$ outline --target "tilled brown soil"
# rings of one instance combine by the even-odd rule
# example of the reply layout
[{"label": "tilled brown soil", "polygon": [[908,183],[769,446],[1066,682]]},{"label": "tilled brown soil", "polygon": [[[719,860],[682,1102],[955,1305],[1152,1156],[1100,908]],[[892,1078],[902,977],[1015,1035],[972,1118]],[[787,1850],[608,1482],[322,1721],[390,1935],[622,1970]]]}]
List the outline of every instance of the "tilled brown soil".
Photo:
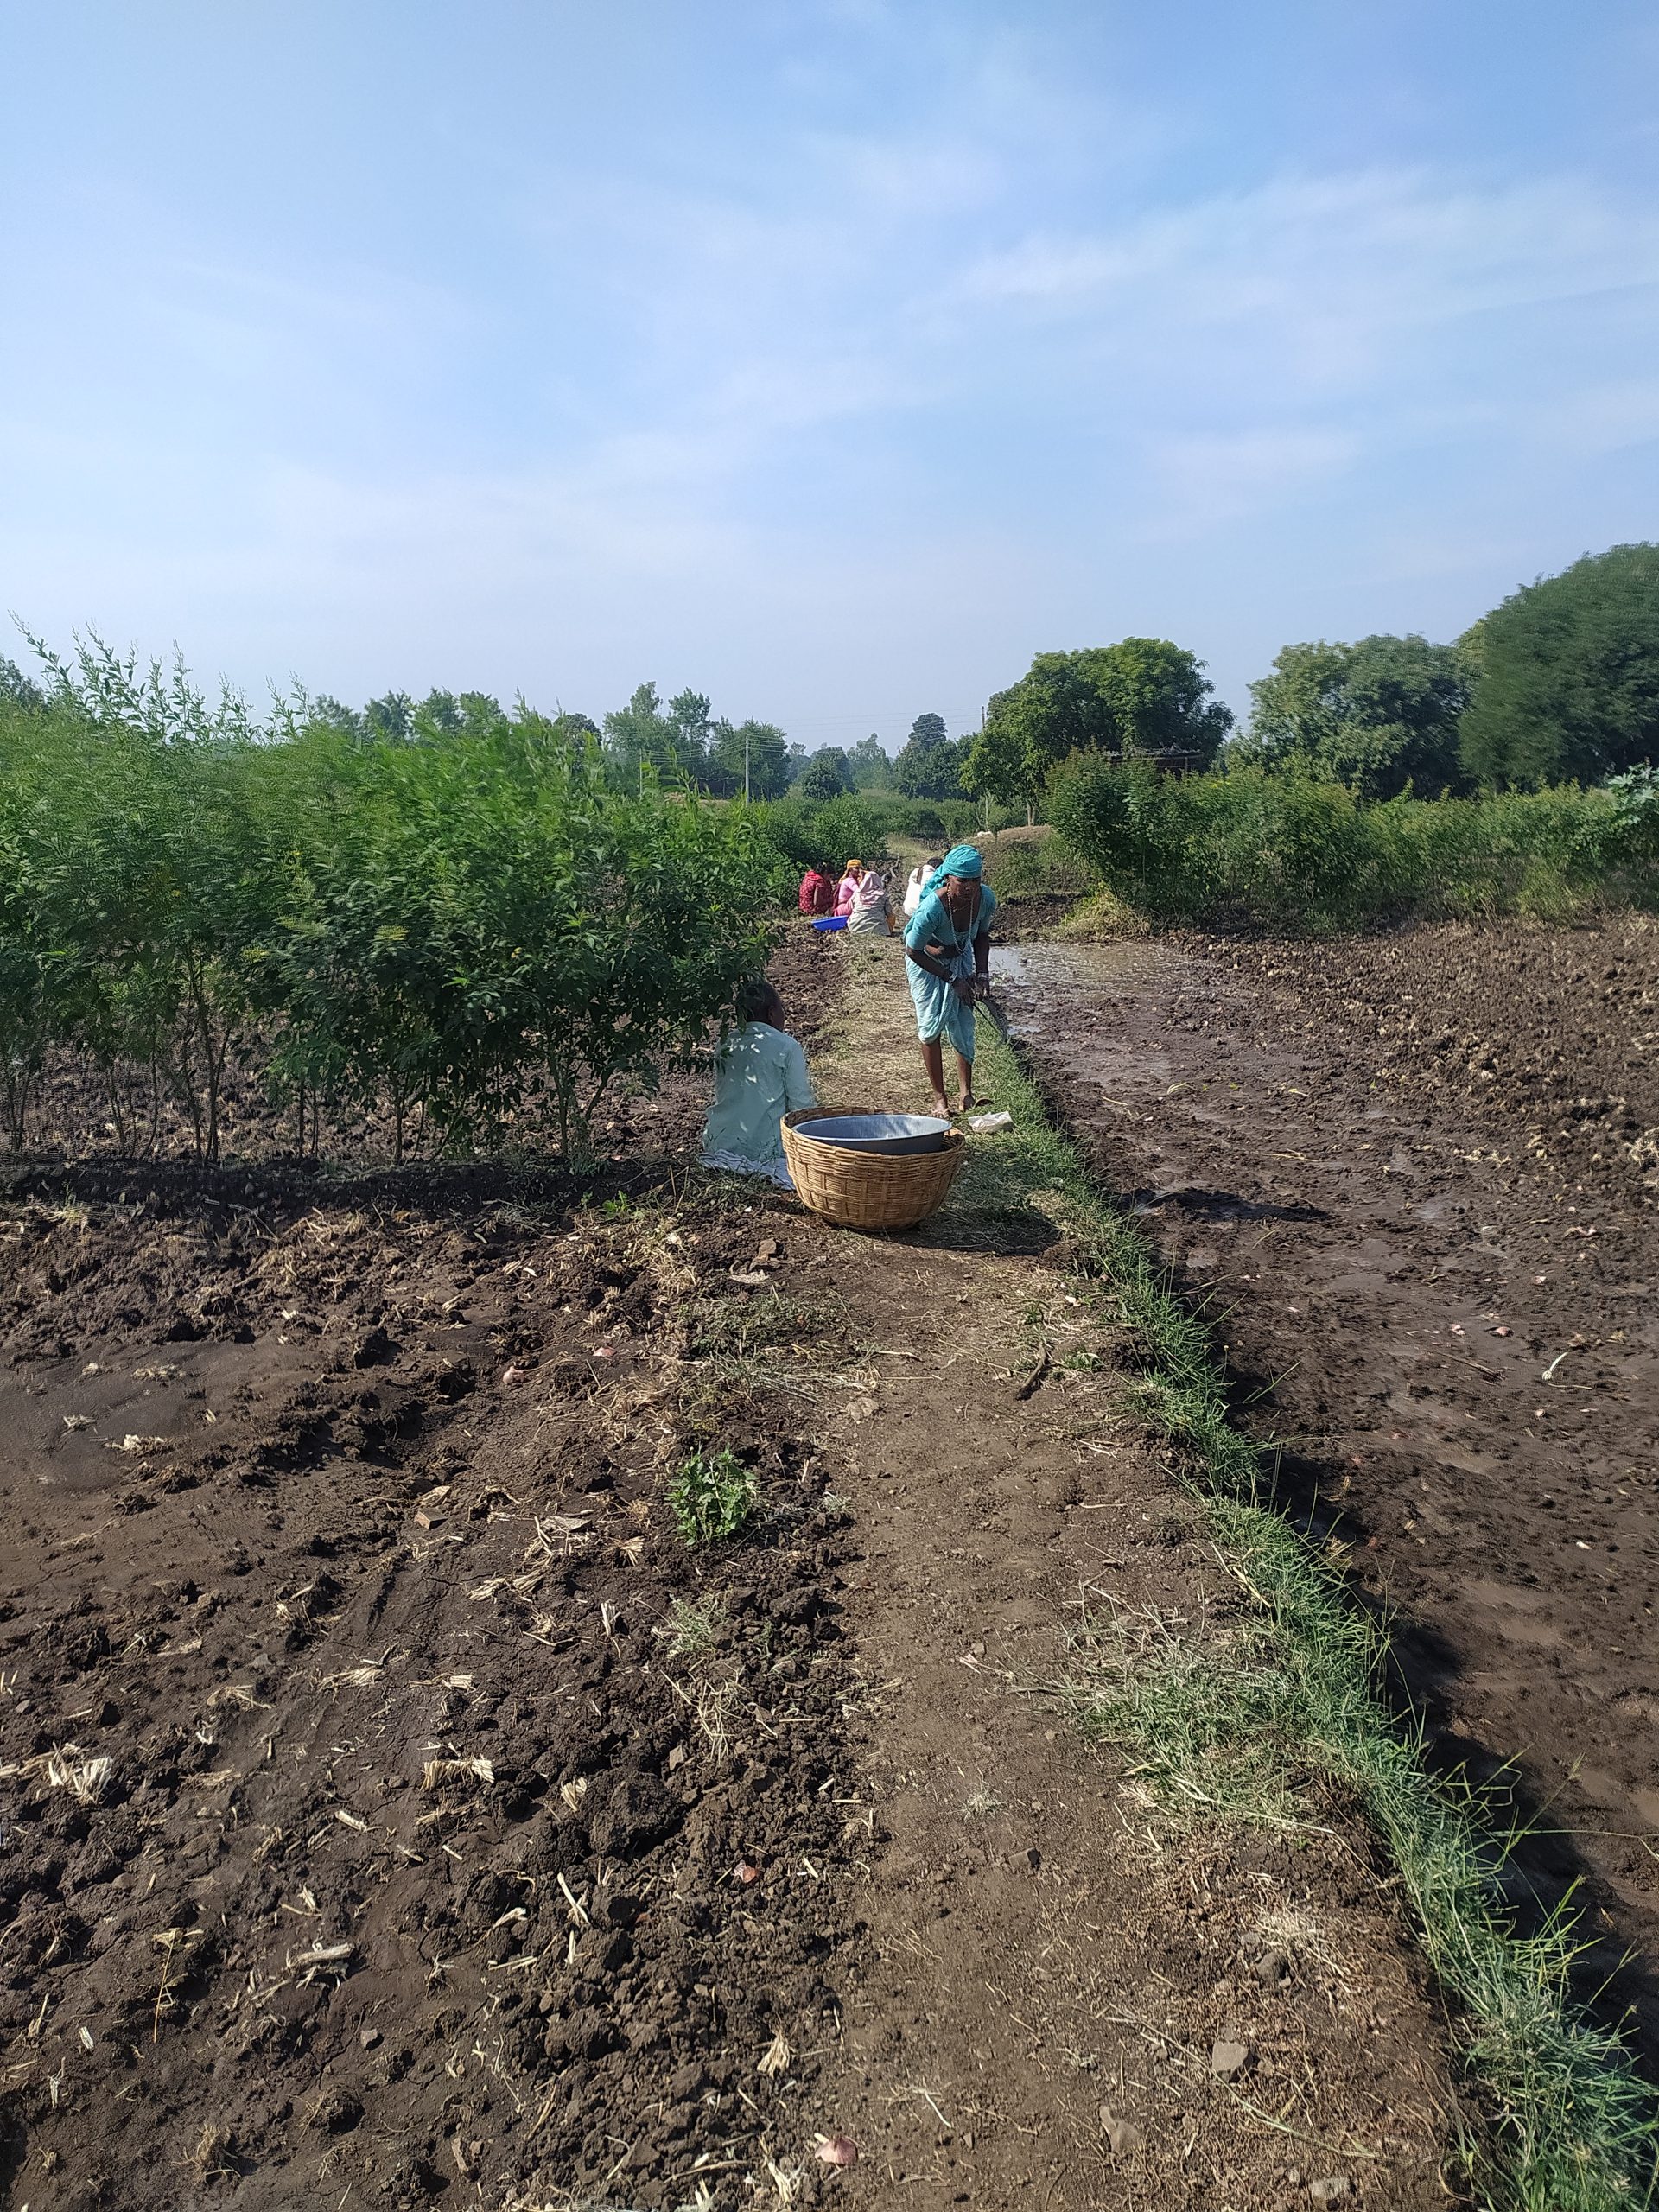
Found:
[{"label": "tilled brown soil", "polygon": [[817,2061],[754,2075],[777,2024],[834,2019],[848,1929],[825,1925],[804,1858],[834,1866],[842,1821],[831,1800],[848,1681],[833,1588],[847,1524],[805,1446],[728,1395],[716,1427],[763,1479],[768,1510],[760,1539],[702,1565],[664,1524],[663,1476],[700,1426],[670,1351],[714,1329],[758,1254],[753,1219],[691,1226],[644,1259],[630,1230],[518,1205],[436,1218],[428,1209],[211,1223],[102,1205],[9,1207],[22,1302],[55,1271],[50,1321],[11,1335],[3,1741],[11,1792],[0,2012],[10,2048],[10,2161],[18,2201],[127,2204],[132,2171],[161,2158],[161,2203],[239,2178],[236,2203],[276,2205],[353,2184],[398,2204],[476,2180],[494,2194],[553,2165],[579,2183],[626,2174],[628,2190],[743,2157],[810,2084]]},{"label": "tilled brown soil", "polygon": [[[848,1526],[785,1401],[750,1399],[715,1356],[781,1264],[749,1208],[711,1200],[640,1227],[640,1182],[683,1192],[659,1144],[694,1148],[701,1085],[689,1079],[618,1113],[619,1162],[597,1184],[505,1170],[416,1170],[340,1183],[306,1168],[54,1163],[13,1169],[0,1213],[5,1370],[0,1379],[0,1776],[8,1802],[0,1891],[0,2202],[82,2206],[509,2198],[534,2176],[665,2202],[757,2158],[814,2081],[814,2036],[837,2018],[849,1927],[823,1910],[820,1875],[838,1864],[844,1815],[832,1802],[849,1678],[834,1586]],[[755,1471],[766,1503],[760,1530],[743,1548],[689,1554],[663,1510],[664,1472],[698,1444],[719,1442]],[[809,1032],[823,1011],[817,963],[799,945],[781,965]],[[834,1308],[788,1307],[778,1325],[836,1350]],[[803,2056],[755,2072],[784,2019]]]},{"label": "tilled brown soil", "polygon": [[[1082,1745],[1069,1723],[1070,1629],[1098,1605],[1222,1628],[1234,1600],[1163,1466],[1119,1416],[1110,1332],[1085,1326],[1044,1213],[958,1203],[916,1237],[871,1241],[826,1230],[782,1195],[686,1173],[702,1099],[690,1078],[613,1116],[616,1159],[593,1180],[496,1166],[338,1177],[275,1160],[221,1169],[60,1159],[14,1167],[4,1184],[0,1459],[0,2204],[116,2212],[331,2204],[646,2207],[814,2203],[1282,2206],[1332,2180],[1369,2207],[1437,2203],[1456,2103],[1438,2012],[1363,1832],[1339,1804],[1300,1839],[1173,1831],[1116,1756]],[[696,1448],[730,1450],[759,1479],[760,1517],[741,1541],[688,1552],[664,1505],[667,1477]],[[778,969],[802,1028],[813,1032],[845,972],[841,953],[793,938]],[[1033,1310],[1077,1358],[1022,1396]],[[894,1081],[866,1037],[854,1057],[885,1096]]]},{"label": "tilled brown soil", "polygon": [[1131,1197],[1150,1235],[1217,1319],[1245,1420],[1281,1442],[1286,1495],[1347,1546],[1357,1584],[1398,1610],[1397,1638],[1411,1690],[1428,1703],[1447,1750],[1484,1775],[1515,1761],[1522,1806],[1541,1826],[1527,1861],[1548,1902],[1589,1870],[1592,1976],[1612,1971],[1627,1947],[1640,1955],[1614,1985],[1659,2048],[1659,1638],[1654,1624],[1659,1534],[1659,927],[1641,917],[1573,931],[1445,927],[1320,946],[1192,938],[1135,945],[1031,948],[1008,995],[1109,1183]]}]

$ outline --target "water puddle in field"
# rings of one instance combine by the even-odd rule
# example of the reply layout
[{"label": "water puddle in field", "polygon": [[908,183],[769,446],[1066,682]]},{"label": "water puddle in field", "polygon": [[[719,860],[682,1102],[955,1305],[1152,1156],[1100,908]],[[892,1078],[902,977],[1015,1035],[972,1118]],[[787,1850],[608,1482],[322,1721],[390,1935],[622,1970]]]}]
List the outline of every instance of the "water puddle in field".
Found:
[{"label": "water puddle in field", "polygon": [[1129,940],[1097,943],[1055,943],[993,944],[990,958],[991,974],[997,985],[1023,991],[1052,982],[1067,987],[1103,987],[1128,979],[1147,964],[1147,947]]}]

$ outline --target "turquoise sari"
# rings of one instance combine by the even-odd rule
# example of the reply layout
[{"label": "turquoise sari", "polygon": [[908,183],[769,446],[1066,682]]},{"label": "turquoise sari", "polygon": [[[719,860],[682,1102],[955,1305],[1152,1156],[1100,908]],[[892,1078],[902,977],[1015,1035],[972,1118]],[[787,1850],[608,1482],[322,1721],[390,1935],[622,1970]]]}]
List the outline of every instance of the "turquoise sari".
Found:
[{"label": "turquoise sari", "polygon": [[971,1065],[975,1052],[975,1019],[972,1003],[964,1003],[952,986],[957,980],[971,980],[975,973],[974,942],[988,926],[996,907],[995,893],[988,887],[981,886],[965,928],[958,930],[939,892],[928,890],[904,932],[906,949],[925,952],[946,969],[946,979],[934,976],[906,957],[907,979],[917,1015],[918,1039],[925,1044],[947,1040],[962,1058]]}]

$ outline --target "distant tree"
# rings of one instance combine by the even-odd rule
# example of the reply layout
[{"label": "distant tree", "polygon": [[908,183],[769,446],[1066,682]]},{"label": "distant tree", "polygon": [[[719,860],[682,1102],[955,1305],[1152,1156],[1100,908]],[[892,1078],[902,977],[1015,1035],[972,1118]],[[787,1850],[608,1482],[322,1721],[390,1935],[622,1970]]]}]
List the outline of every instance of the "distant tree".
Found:
[{"label": "distant tree", "polygon": [[46,705],[46,695],[43,690],[11,659],[0,655],[0,704],[29,712],[38,711]]},{"label": "distant tree", "polygon": [[299,718],[307,723],[336,731],[347,737],[361,741],[367,735],[367,725],[365,715],[328,694],[313,696],[301,693],[298,702]]},{"label": "distant tree", "polygon": [[811,758],[804,743],[791,743],[787,749],[786,764],[787,783],[791,788],[798,784],[804,773]]},{"label": "distant tree", "polygon": [[555,716],[552,726],[556,732],[565,738],[601,740],[602,733],[599,726],[587,715],[575,711],[560,709]]},{"label": "distant tree", "polygon": [[1038,654],[1024,678],[989,701],[983,729],[969,741],[962,775],[969,794],[1030,806],[1054,767],[1074,752],[1192,753],[1205,763],[1213,759],[1232,723],[1231,711],[1217,701],[1196,656],[1166,640],[1130,638],[1107,647]]},{"label": "distant tree", "polygon": [[459,700],[451,693],[434,689],[414,711],[412,720],[423,734],[435,736],[453,734],[462,729],[463,717]]},{"label": "distant tree", "polygon": [[735,726],[725,720],[715,725],[712,756],[730,779],[733,791],[743,791],[747,753],[749,795],[757,799],[780,799],[789,789],[789,745],[785,733],[774,725],[750,720]]},{"label": "distant tree", "polygon": [[412,741],[435,743],[459,734],[478,735],[501,725],[505,719],[499,702],[490,695],[470,691],[457,695],[435,689],[411,711],[408,734]]},{"label": "distant tree", "polygon": [[1238,757],[1273,767],[1300,766],[1312,773],[1343,781],[1368,798],[1395,797],[1409,785],[1424,796],[1461,785],[1465,779],[1459,755],[1459,725],[1474,689],[1472,662],[1463,646],[1431,644],[1421,636],[1378,635],[1349,645],[1317,642],[1287,646],[1277,656],[1268,676],[1251,684],[1254,709],[1247,738],[1239,742]]},{"label": "distant tree", "polygon": [[1004,693],[993,698],[983,728],[969,741],[962,772],[963,788],[970,798],[992,798],[1005,805],[1033,806],[1056,761],[1044,747],[1032,745],[1017,714],[997,709],[1010,695]]},{"label": "distant tree", "polygon": [[618,773],[625,782],[634,782],[648,769],[670,780],[678,772],[678,758],[675,743],[675,726],[663,709],[655,683],[647,682],[636,688],[626,708],[607,714],[604,719],[605,747]]},{"label": "distant tree", "polygon": [[[458,704],[463,729],[468,732],[481,731],[498,725],[506,717],[499,700],[492,695],[469,690],[459,695]],[[588,717],[578,717],[586,724]],[[599,734],[595,728],[592,734]]]},{"label": "distant tree", "polygon": [[1213,698],[1213,687],[1202,674],[1204,664],[1189,651],[1164,639],[1130,638],[1085,655],[1090,674],[1109,702],[1119,728],[1123,749],[1145,753],[1174,751],[1194,752],[1205,762],[1213,759],[1234,723],[1231,710]]},{"label": "distant tree", "polygon": [[962,749],[950,741],[943,717],[930,712],[918,716],[893,766],[896,789],[906,798],[939,800],[961,797]]},{"label": "distant tree", "polygon": [[667,718],[671,728],[671,741],[680,770],[697,781],[703,781],[709,764],[709,744],[713,726],[710,716],[710,702],[708,696],[686,689],[668,702]]},{"label": "distant tree", "polygon": [[410,738],[415,702],[410,694],[400,692],[390,692],[382,697],[368,702],[364,710],[364,722],[370,735],[387,741],[404,742]]},{"label": "distant tree", "polygon": [[1659,543],[1637,543],[1616,546],[1514,593],[1478,624],[1480,679],[1461,728],[1462,758],[1470,774],[1484,784],[1535,785],[1570,779],[1590,783],[1659,760]]},{"label": "distant tree", "polygon": [[873,733],[852,747],[848,756],[855,788],[861,792],[881,791],[893,788],[894,782],[893,763],[882,746],[877,734]]},{"label": "distant tree", "polygon": [[1121,744],[1121,728],[1112,703],[1090,673],[1085,653],[1051,652],[1036,655],[1025,678],[990,698],[982,729],[969,741],[962,777],[970,796],[992,798],[1004,804],[1031,805],[1053,768],[1073,752],[1116,749]]},{"label": "distant tree", "polygon": [[854,790],[854,781],[845,750],[838,747],[825,747],[813,755],[797,787],[803,798],[820,802],[833,799]]}]

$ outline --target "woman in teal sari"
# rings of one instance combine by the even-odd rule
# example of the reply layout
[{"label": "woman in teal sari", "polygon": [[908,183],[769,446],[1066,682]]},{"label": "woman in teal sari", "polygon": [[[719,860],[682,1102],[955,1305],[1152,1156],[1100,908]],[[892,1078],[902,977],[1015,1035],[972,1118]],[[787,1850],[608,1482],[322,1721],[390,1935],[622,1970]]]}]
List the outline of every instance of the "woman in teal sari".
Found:
[{"label": "woman in teal sari", "polygon": [[982,884],[982,855],[971,845],[959,845],[951,850],[931,878],[905,933],[907,977],[918,1018],[918,1035],[937,1113],[950,1116],[942,1057],[947,1038],[957,1057],[963,1112],[978,1103],[972,1088],[976,1000],[988,988],[989,926],[996,905],[995,892]]}]

